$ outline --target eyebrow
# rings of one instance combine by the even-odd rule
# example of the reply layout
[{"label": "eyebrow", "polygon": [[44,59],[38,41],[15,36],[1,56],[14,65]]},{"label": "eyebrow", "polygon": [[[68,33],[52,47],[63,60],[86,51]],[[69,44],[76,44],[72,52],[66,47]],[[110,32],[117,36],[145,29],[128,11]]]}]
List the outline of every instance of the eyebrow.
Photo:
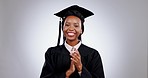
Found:
[{"label": "eyebrow", "polygon": [[[65,22],[65,24],[69,24],[71,22]],[[75,23],[73,24],[78,24],[79,26],[79,23]]]}]

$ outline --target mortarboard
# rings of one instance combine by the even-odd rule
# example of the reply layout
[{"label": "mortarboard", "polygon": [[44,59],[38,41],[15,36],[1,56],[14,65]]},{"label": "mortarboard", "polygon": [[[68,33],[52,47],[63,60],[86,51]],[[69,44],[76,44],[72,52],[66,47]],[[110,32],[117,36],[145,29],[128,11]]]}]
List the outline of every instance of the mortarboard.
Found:
[{"label": "mortarboard", "polygon": [[[84,22],[84,19],[92,15],[94,15],[92,12],[84,8],[77,5],[72,5],[74,6],[71,6],[60,11],[60,12],[53,14],[55,15],[59,17],[60,17],[59,26],[59,33],[57,47],[60,43],[61,31],[62,26],[60,25],[62,25],[61,20],[62,17],[62,21],[68,16],[76,16],[81,19],[82,23]],[[84,28],[84,26],[82,27]],[[84,30],[85,29],[83,29],[83,30]]]}]

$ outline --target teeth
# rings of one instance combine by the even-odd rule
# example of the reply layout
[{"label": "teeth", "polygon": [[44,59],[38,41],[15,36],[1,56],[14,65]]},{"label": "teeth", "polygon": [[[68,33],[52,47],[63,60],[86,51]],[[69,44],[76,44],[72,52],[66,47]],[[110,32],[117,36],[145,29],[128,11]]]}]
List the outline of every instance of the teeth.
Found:
[{"label": "teeth", "polygon": [[73,36],[75,34],[73,33],[68,33],[69,36]]}]

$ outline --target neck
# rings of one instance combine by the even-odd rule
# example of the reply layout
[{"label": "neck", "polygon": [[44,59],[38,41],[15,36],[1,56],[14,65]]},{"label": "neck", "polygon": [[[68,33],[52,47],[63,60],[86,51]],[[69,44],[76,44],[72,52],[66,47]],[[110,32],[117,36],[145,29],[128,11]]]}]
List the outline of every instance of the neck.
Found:
[{"label": "neck", "polygon": [[79,40],[72,41],[68,40],[66,40],[67,44],[69,44],[71,46],[76,46],[74,45],[78,44]]}]

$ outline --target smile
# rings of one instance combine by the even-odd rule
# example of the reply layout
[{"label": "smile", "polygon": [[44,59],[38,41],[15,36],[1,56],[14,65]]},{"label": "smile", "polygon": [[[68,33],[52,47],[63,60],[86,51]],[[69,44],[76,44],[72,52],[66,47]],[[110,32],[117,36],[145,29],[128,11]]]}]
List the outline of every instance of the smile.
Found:
[{"label": "smile", "polygon": [[68,32],[68,34],[67,32],[68,36],[74,36],[76,34],[72,32]]}]

